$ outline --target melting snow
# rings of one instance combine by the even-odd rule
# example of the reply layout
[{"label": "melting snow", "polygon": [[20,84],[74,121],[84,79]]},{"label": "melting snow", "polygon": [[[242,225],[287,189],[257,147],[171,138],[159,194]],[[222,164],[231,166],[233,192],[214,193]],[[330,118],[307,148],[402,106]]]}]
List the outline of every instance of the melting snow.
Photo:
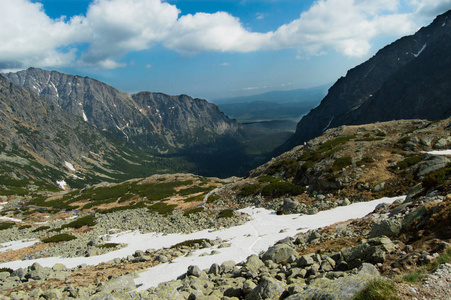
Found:
[{"label": "melting snow", "polygon": [[24,248],[32,246],[38,242],[40,241],[36,239],[34,240],[22,240],[9,242],[3,243],[0,244],[0,252],[5,252],[14,250],[18,250]]},{"label": "melting snow", "polygon": [[[70,258],[45,258],[7,262],[0,264],[0,268],[5,267],[16,269],[30,266],[36,262],[45,267],[50,267],[59,262],[69,268],[73,268],[81,264],[94,265],[133,254],[136,250],[159,249],[170,246],[187,240],[203,238],[212,239],[220,238],[229,242],[231,246],[227,248],[221,248],[202,249],[195,251],[193,256],[179,257],[170,263],[160,264],[141,273],[139,278],[135,279],[135,283],[140,285],[139,290],[147,289],[165,281],[171,280],[184,273],[189,265],[196,265],[203,269],[207,268],[213,263],[221,263],[228,260],[233,260],[237,262],[244,261],[250,254],[257,254],[266,250],[277,241],[288,236],[293,236],[298,233],[330,225],[334,223],[362,217],[373,211],[376,206],[381,203],[392,203],[401,197],[394,198],[384,198],[367,202],[358,203],[321,212],[315,215],[286,215],[278,216],[273,212],[260,208],[247,208],[240,211],[250,214],[251,221],[239,226],[218,230],[205,230],[187,234],[170,234],[166,235],[153,233],[141,234],[137,231],[115,234],[111,236],[110,242],[127,244],[124,248],[98,256]],[[221,252],[215,255],[199,256],[204,253],[213,251],[212,249]]]},{"label": "melting snow", "polygon": [[0,221],[1,220],[16,222],[22,222],[22,220],[14,218],[6,217],[2,217],[4,216],[0,217]]},{"label": "melting snow", "polygon": [[83,109],[82,113],[83,111],[83,117],[84,121],[88,122],[88,119]]},{"label": "melting snow", "polygon": [[73,165],[70,163],[66,161],[65,162],[65,166],[69,169],[75,172],[76,171]]},{"label": "melting snow", "polygon": [[426,152],[433,155],[451,155],[451,149],[449,150],[442,150],[432,151]]},{"label": "melting snow", "polygon": [[426,47],[427,43],[425,43],[422,48],[421,48],[417,54],[412,54],[416,57],[418,57],[423,51]]},{"label": "melting snow", "polygon": [[56,182],[60,187],[60,188],[64,190],[66,189],[67,183],[66,184],[65,180],[60,180],[62,181],[56,181]]}]

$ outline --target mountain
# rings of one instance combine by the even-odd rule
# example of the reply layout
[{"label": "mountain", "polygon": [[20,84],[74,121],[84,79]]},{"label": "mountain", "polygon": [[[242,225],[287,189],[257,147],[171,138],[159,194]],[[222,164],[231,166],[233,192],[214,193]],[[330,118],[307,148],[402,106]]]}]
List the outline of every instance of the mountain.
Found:
[{"label": "mountain", "polygon": [[451,115],[451,102],[449,98],[451,91],[451,10],[437,17],[429,26],[422,28],[412,36],[406,36],[383,48],[367,61],[347,72],[346,76],[341,78],[329,89],[328,93],[318,106],[299,121],[295,135],[282,147],[282,151],[303,143],[319,135],[327,129],[343,125],[360,124],[397,119],[403,119],[426,118],[430,120],[444,119]]},{"label": "mountain", "polygon": [[218,99],[214,101],[221,110],[229,116],[241,121],[254,120],[280,120],[293,119],[297,120],[303,115],[307,113],[319,103],[326,93],[329,85],[322,86],[308,89],[299,89],[287,91],[274,91],[256,95],[230,98]]},{"label": "mountain", "polygon": [[15,73],[4,74],[14,84],[29,88],[35,94],[44,97],[71,114],[81,117],[101,130],[105,130],[143,147],[162,153],[179,149],[184,149],[200,145],[213,143],[224,135],[229,133],[233,135],[238,129],[237,123],[220,112],[216,105],[200,99],[194,99],[186,95],[171,96],[160,93],[143,92],[131,95],[120,91],[104,83],[90,78],[63,74],[56,71],[49,71],[33,68]]}]

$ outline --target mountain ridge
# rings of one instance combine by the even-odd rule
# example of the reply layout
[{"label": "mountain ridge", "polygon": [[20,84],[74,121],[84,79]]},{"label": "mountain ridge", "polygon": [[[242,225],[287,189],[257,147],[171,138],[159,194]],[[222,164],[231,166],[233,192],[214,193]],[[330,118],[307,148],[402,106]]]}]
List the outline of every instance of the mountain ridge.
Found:
[{"label": "mountain ridge", "polygon": [[[394,74],[401,72],[412,62],[423,58],[429,52],[432,45],[440,48],[440,42],[434,43],[436,41],[451,38],[451,10],[441,15],[437,16],[431,24],[422,28],[413,35],[404,37],[379,50],[372,58],[348,71],[345,77],[341,77],[329,90],[325,98],[321,101],[320,105],[304,116],[298,124],[296,132],[290,140],[279,149],[279,153],[289,149],[319,135],[329,128],[349,124],[368,123],[370,120],[353,116],[353,113],[368,117],[372,115],[371,121],[382,121],[388,119],[371,113],[371,109],[375,109],[375,99],[373,105],[365,104],[378,92],[385,93],[382,89]],[[399,115],[390,115],[392,119],[407,118],[422,118],[415,114],[411,106],[406,103],[395,110]],[[442,99],[447,97],[445,92],[450,90],[449,79],[441,77],[442,81],[434,84],[447,86],[441,95]],[[398,81],[398,93],[392,93],[390,102],[402,95],[404,91],[400,90]],[[448,51],[441,51],[442,59],[449,57]],[[433,93],[434,88],[429,85],[428,92]],[[450,59],[446,59],[442,61],[448,66]],[[422,73],[423,63],[420,69],[416,71]],[[384,103],[378,107],[382,108],[388,104]],[[399,79],[409,74],[405,73]],[[450,43],[442,44],[447,47]],[[429,111],[433,109],[429,106]]]}]

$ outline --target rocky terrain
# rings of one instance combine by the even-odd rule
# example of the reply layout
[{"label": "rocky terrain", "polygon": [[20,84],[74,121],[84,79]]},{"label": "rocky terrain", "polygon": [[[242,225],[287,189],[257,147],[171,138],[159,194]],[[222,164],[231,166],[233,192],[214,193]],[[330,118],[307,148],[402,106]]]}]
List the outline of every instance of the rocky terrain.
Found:
[{"label": "rocky terrain", "polygon": [[301,299],[309,298],[350,299],[358,293],[391,293],[383,299],[437,298],[445,300],[449,275],[449,244],[451,236],[449,220],[451,195],[449,156],[424,153],[428,151],[450,149],[451,119],[438,122],[421,120],[397,121],[357,126],[345,126],[329,130],[322,136],[292,150],[251,171],[246,178],[217,179],[185,174],[161,175],[114,184],[103,183],[80,190],[65,192],[42,192],[19,196],[3,196],[1,242],[36,238],[41,241],[31,246],[1,253],[1,261],[59,256],[68,257],[91,257],[124,247],[109,241],[108,235],[137,229],[142,232],[183,233],[209,228],[231,227],[247,222],[247,215],[238,213],[236,209],[251,206],[265,207],[281,214],[313,215],[320,211],[387,196],[409,195],[404,199],[379,206],[365,218],[352,220],[285,238],[258,255],[252,255],[245,261],[228,261],[203,270],[192,264],[184,276],[146,290],[140,290],[133,281],[137,275],[148,268],[185,256],[201,247],[212,255],[222,247],[228,247],[228,241],[220,239],[191,241],[168,248],[150,249],[93,266],[81,265],[72,269],[57,263],[52,268],[35,264],[27,268],[3,269],[0,276],[4,299],[62,299],[66,298],[119,299]]},{"label": "rocky terrain", "polygon": [[451,86],[449,82],[451,61],[449,56],[451,36],[451,10],[439,16],[428,26],[422,28],[414,35],[404,37],[378,51],[372,58],[347,72],[346,76],[341,78],[330,88],[328,93],[319,106],[314,109],[299,121],[295,135],[280,149],[279,153],[290,149],[322,134],[326,129],[337,127],[341,125],[354,125],[393,120],[421,118],[431,120],[437,120],[450,117],[451,111],[449,96]]}]

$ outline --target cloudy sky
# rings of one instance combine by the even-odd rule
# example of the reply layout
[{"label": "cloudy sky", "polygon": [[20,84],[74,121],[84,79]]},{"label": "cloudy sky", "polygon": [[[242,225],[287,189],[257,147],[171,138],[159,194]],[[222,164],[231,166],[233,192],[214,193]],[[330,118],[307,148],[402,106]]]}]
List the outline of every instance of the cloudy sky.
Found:
[{"label": "cloudy sky", "polygon": [[36,67],[96,78],[127,92],[149,91],[188,95],[212,100],[216,98],[258,93],[269,91],[312,87],[334,82],[348,70],[372,56],[378,49],[404,35],[412,34],[422,26],[429,24],[435,16],[451,8],[451,0],[221,0],[0,0],[0,72]]}]

